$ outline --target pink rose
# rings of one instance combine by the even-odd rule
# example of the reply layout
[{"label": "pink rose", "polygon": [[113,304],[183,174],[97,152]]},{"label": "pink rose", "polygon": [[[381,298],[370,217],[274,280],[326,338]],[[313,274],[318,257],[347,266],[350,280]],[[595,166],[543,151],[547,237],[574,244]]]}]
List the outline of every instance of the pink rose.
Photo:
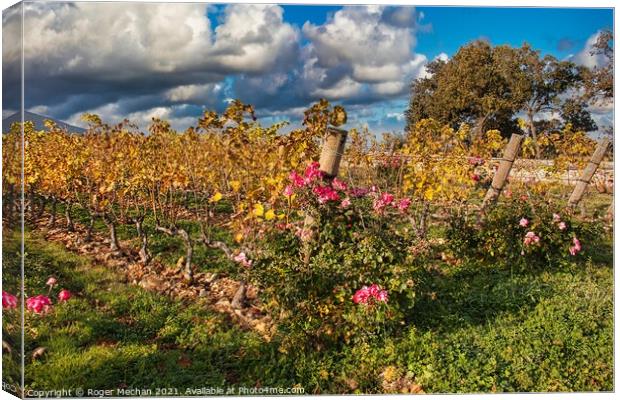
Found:
[{"label": "pink rose", "polygon": [[388,294],[386,290],[382,290],[377,294],[376,299],[380,302],[384,302],[385,304],[388,300]]},{"label": "pink rose", "polygon": [[289,176],[289,180],[291,181],[294,186],[299,188],[304,186],[305,184],[304,178],[294,171],[292,171]]},{"label": "pink rose", "polygon": [[49,311],[51,307],[51,303],[50,299],[46,296],[42,295],[37,295],[26,300],[26,305],[27,309],[34,312],[38,314],[43,313]]},{"label": "pink rose", "polygon": [[398,202],[397,207],[401,212],[403,212],[407,211],[410,206],[412,202],[411,199],[407,198],[403,198]]},{"label": "pink rose", "polygon": [[565,222],[561,222],[558,224],[558,228],[563,231],[564,230],[568,227],[567,226]]},{"label": "pink rose", "polygon": [[350,191],[350,195],[354,197],[364,197],[367,193],[368,195],[369,190],[364,188],[352,188]]},{"label": "pink rose", "polygon": [[559,214],[555,213],[553,213],[553,222],[557,222],[556,223],[561,221],[561,216]]},{"label": "pink rose", "polygon": [[252,266],[252,261],[247,259],[246,253],[242,252],[232,258],[234,261],[241,264],[244,267],[248,268]]},{"label": "pink rose", "polygon": [[525,218],[521,218],[523,219],[520,219],[519,224],[521,227],[527,227],[529,224],[529,220]]},{"label": "pink rose", "polygon": [[360,289],[356,291],[352,298],[353,302],[356,304],[367,304],[371,300],[386,303],[388,300],[388,294],[386,290],[382,290],[377,284],[372,284],[370,287],[364,286]]},{"label": "pink rose", "polygon": [[68,290],[64,289],[60,291],[58,297],[59,301],[64,302],[62,301],[67,301],[72,297],[72,293]]},{"label": "pink rose", "polygon": [[365,286],[360,289],[356,291],[352,298],[353,302],[356,304],[365,304],[367,303],[370,296],[369,292],[368,287]]},{"label": "pink rose", "polygon": [[572,245],[569,249],[569,253],[573,256],[577,255],[582,249],[581,243],[577,237],[574,237],[573,240],[573,247]]},{"label": "pink rose", "polygon": [[54,286],[57,282],[56,278],[52,276],[50,277],[49,277],[46,283],[47,286]]},{"label": "pink rose", "polygon": [[349,198],[348,197],[344,199],[343,199],[340,205],[340,207],[344,208],[348,208],[351,204],[351,202]]},{"label": "pink rose", "polygon": [[322,178],[324,173],[319,169],[320,165],[318,162],[312,162],[312,163],[308,165],[304,173],[304,181],[305,183],[309,183],[313,182],[318,179]]},{"label": "pink rose", "polygon": [[347,187],[346,183],[342,181],[337,178],[334,178],[332,182],[332,187],[336,190],[342,191],[346,191],[348,187]]},{"label": "pink rose", "polygon": [[394,200],[394,196],[386,192],[373,202],[373,208],[377,213],[381,214],[387,206],[393,204]]},{"label": "pink rose", "polygon": [[2,292],[2,305],[3,309],[10,309],[17,308],[17,304],[18,302],[17,297],[7,292],[3,291]]},{"label": "pink rose", "polygon": [[530,231],[526,233],[524,240],[524,245],[528,246],[532,244],[536,244],[539,243],[540,239],[534,232]]},{"label": "pink rose", "polygon": [[293,187],[291,185],[287,185],[284,190],[283,193],[286,197],[291,197],[294,193]]},{"label": "pink rose", "polygon": [[313,189],[313,193],[317,196],[319,204],[324,204],[330,201],[337,201],[341,199],[338,194],[335,190],[328,186],[318,186]]}]

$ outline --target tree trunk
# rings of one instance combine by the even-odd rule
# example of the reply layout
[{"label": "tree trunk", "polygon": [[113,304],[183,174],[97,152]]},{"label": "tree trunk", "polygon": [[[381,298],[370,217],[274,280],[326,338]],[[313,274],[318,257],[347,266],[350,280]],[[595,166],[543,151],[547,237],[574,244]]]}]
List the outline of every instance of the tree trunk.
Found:
[{"label": "tree trunk", "polygon": [[135,224],[138,236],[141,242],[141,246],[139,251],[140,261],[145,264],[149,263],[151,259],[151,256],[148,250],[148,238],[143,228],[143,220],[144,219],[140,218],[135,220]]},{"label": "tree trunk", "polygon": [[192,264],[193,248],[189,234],[183,229],[179,229],[178,232],[179,236],[183,239],[186,249],[185,269],[184,273],[184,277],[187,281],[191,282],[193,278]]},{"label": "tree trunk", "polygon": [[67,230],[72,233],[75,229],[73,221],[71,215],[72,204],[71,203],[67,203],[65,209],[65,216],[67,224]]},{"label": "tree trunk", "polygon": [[29,198],[27,211],[30,213],[32,219],[35,215],[34,209],[35,211],[35,207],[36,199],[35,192],[33,187],[30,187],[29,192]]},{"label": "tree trunk", "polygon": [[541,152],[540,147],[538,141],[537,132],[534,121],[533,116],[533,114],[528,114],[528,120],[530,132],[534,145],[535,149],[535,153],[536,159],[541,159]]},{"label": "tree trunk", "polygon": [[193,245],[190,236],[186,230],[177,228],[178,227],[167,228],[160,226],[156,226],[155,229],[168,235],[173,236],[177,236],[181,237],[184,243],[186,250],[184,276],[185,279],[190,282],[193,280],[193,276],[192,267]]},{"label": "tree trunk", "polygon": [[477,119],[474,130],[474,134],[476,138],[479,138],[483,136],[484,132],[484,128],[487,120],[488,120],[488,116],[484,116]]},{"label": "tree trunk", "polygon": [[426,238],[427,230],[427,224],[429,213],[429,204],[428,202],[424,202],[420,217],[420,221],[418,233],[418,238],[422,239]]},{"label": "tree trunk", "polygon": [[87,227],[87,234],[85,239],[88,243],[89,242],[92,240],[92,233],[94,226],[95,219],[92,213],[90,211],[89,214],[89,223]]},{"label": "tree trunk", "polygon": [[2,205],[3,209],[3,215],[6,219],[9,226],[12,226],[14,221],[13,204],[15,196],[14,195],[15,191],[13,183],[9,187],[7,194]]},{"label": "tree trunk", "polygon": [[42,217],[46,207],[46,201],[47,199],[45,197],[41,196],[40,199],[39,209],[37,213],[36,218],[38,219]]},{"label": "tree trunk", "polygon": [[57,208],[57,200],[54,196],[52,199],[52,203],[50,219],[48,223],[48,226],[52,227],[55,225]]},{"label": "tree trunk", "polygon": [[120,245],[119,245],[117,236],[116,227],[114,221],[107,216],[104,216],[104,222],[108,228],[110,233],[110,250],[115,252],[120,250]]}]

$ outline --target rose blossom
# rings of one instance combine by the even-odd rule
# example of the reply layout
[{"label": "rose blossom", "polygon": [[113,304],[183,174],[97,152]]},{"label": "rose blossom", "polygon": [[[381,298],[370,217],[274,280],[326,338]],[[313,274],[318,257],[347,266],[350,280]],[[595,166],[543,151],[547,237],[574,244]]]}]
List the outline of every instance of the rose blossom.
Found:
[{"label": "rose blossom", "polygon": [[536,244],[539,243],[540,239],[534,232],[530,231],[526,233],[524,240],[524,245],[528,246],[532,244]]},{"label": "rose blossom", "polygon": [[356,291],[352,298],[353,302],[356,304],[367,304],[371,299],[375,301],[380,302],[386,303],[388,300],[388,293],[386,290],[382,290],[377,284],[372,284],[370,287],[364,286],[360,289]]},{"label": "rose blossom", "polygon": [[376,299],[380,302],[384,302],[385,304],[388,300],[388,294],[386,290],[382,290],[377,294]]},{"label": "rose blossom", "polygon": [[394,196],[386,192],[381,195],[379,199],[376,199],[373,203],[373,209],[378,213],[382,213],[385,207],[392,204],[394,201]]},{"label": "rose blossom", "polygon": [[558,228],[563,231],[564,230],[567,228],[566,223],[562,221],[558,224]]},{"label": "rose blossom", "polygon": [[573,246],[570,247],[569,252],[572,256],[574,256],[578,254],[582,249],[581,244],[578,238],[574,236],[573,241]]},{"label": "rose blossom", "polygon": [[291,185],[287,185],[284,190],[283,193],[286,197],[291,197],[294,193],[293,187]]},{"label": "rose blossom", "polygon": [[340,205],[340,207],[344,208],[348,208],[351,204],[351,202],[349,198],[348,197],[344,199],[343,199]]},{"label": "rose blossom", "polygon": [[46,283],[47,286],[53,286],[57,283],[57,279],[55,277],[51,276],[52,277],[49,277]]},{"label": "rose blossom", "polygon": [[521,218],[519,222],[519,225],[522,227],[527,227],[529,224],[529,220],[525,218]]},{"label": "rose blossom", "polygon": [[332,182],[332,187],[336,190],[342,191],[346,191],[348,187],[347,187],[346,183],[342,181],[337,178],[334,178]]},{"label": "rose blossom", "polygon": [[403,198],[398,202],[397,207],[401,212],[403,212],[407,211],[410,206],[412,202],[411,199],[407,198]]},{"label": "rose blossom", "polygon": [[357,198],[360,197],[364,197],[367,193],[368,195],[369,190],[364,188],[352,188],[350,191],[350,195]]},{"label": "rose blossom", "polygon": [[39,314],[43,312],[47,312],[51,307],[51,303],[50,299],[46,296],[42,295],[38,295],[27,299],[26,302],[27,309],[36,313]]},{"label": "rose blossom", "polygon": [[360,289],[356,291],[352,298],[353,302],[356,304],[366,304],[370,296],[367,285],[365,286]]},{"label": "rose blossom", "polygon": [[296,171],[292,171],[289,176],[289,179],[295,187],[302,187],[305,185],[304,178],[297,173]]},{"label": "rose blossom", "polygon": [[3,309],[8,309],[17,308],[17,304],[18,302],[17,297],[7,292],[3,291],[2,292],[2,305]]},{"label": "rose blossom", "polygon": [[72,297],[72,293],[68,290],[64,289],[60,291],[58,297],[59,301],[67,301]]},{"label": "rose blossom", "polygon": [[312,162],[312,163],[308,165],[304,173],[304,182],[307,184],[313,182],[318,179],[323,177],[323,172],[319,170],[320,164],[317,162]]},{"label": "rose blossom", "polygon": [[561,216],[559,214],[555,213],[553,213],[553,222],[557,222],[556,223],[561,221]]},{"label": "rose blossom", "polygon": [[246,254],[243,252],[241,252],[233,258],[233,260],[239,263],[243,266],[247,268],[251,267],[252,265],[252,261],[247,259]]},{"label": "rose blossom", "polygon": [[326,186],[318,186],[313,189],[313,193],[317,195],[318,200],[320,204],[324,204],[330,201],[338,201],[340,198],[338,194],[335,190],[330,187]]}]

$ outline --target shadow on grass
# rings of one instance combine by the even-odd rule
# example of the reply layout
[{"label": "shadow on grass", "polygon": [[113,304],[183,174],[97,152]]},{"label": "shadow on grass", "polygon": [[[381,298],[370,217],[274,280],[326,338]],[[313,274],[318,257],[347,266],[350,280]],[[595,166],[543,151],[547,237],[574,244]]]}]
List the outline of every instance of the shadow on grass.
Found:
[{"label": "shadow on grass", "polygon": [[600,243],[587,259],[563,267],[544,269],[539,268],[529,271],[510,270],[510,267],[467,264],[463,267],[450,267],[443,265],[445,271],[435,270],[425,271],[417,285],[423,289],[422,297],[418,299],[409,321],[421,330],[441,330],[446,332],[470,325],[484,325],[502,315],[520,313],[534,309],[541,301],[559,294],[561,290],[558,279],[567,285],[571,282],[586,279],[597,279],[598,271],[612,269],[613,249],[609,243]]}]

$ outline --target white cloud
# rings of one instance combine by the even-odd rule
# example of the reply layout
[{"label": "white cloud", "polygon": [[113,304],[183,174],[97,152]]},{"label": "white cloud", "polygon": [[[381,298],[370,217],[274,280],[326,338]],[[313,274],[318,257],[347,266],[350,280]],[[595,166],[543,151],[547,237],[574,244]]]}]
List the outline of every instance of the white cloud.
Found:
[{"label": "white cloud", "polygon": [[303,71],[303,77],[307,85],[317,85],[313,93],[341,99],[353,98],[360,95],[368,96],[368,93],[385,96],[395,96],[404,94],[412,80],[419,77],[427,60],[424,56],[413,52],[416,42],[415,36],[417,25],[415,10],[411,7],[355,6],[348,6],[336,12],[324,25],[315,25],[306,21],[302,30],[311,43],[305,48],[306,62]]},{"label": "white cloud", "polygon": [[577,64],[585,66],[589,68],[600,67],[604,66],[609,61],[604,55],[600,54],[591,54],[592,51],[602,31],[598,31],[587,39],[586,43],[583,49],[578,53],[569,57],[569,60]]},{"label": "white cloud", "polygon": [[[426,56],[414,52],[421,17],[413,7],[347,6],[331,15],[323,25],[305,24],[301,30],[285,21],[283,9],[277,5],[235,4],[225,6],[218,18],[219,24],[214,29],[207,15],[211,5],[196,3],[79,3],[26,3],[25,52],[27,70],[29,107],[79,125],[79,116],[86,111],[100,114],[105,121],[116,122],[127,117],[145,129],[153,115],[173,119],[173,124],[190,123],[189,117],[178,117],[179,107],[191,105],[193,112],[202,107],[220,107],[226,98],[237,97],[260,106],[267,113],[306,107],[321,96],[344,104],[348,108],[358,104],[371,105],[386,99],[405,98],[412,80],[423,75]],[[19,56],[18,52],[5,52],[6,63]],[[18,28],[9,20],[5,29]]]},{"label": "white cloud", "polygon": [[123,4],[105,3],[25,3],[24,35],[24,53],[27,65],[31,65],[34,70],[52,67],[48,75],[59,75],[81,72],[108,74],[121,78],[147,72],[170,72],[194,66],[211,46],[211,32],[209,19],[205,18],[206,6],[202,4],[128,3]]},{"label": "white cloud", "polygon": [[299,39],[299,32],[291,25],[283,21],[283,9],[276,5],[242,4],[232,4],[226,8],[224,23],[215,28],[215,43],[209,54],[215,57],[216,63],[230,71],[248,72],[253,73],[268,71],[283,62],[291,62],[296,54],[297,46]]},{"label": "white cloud", "polygon": [[[153,118],[157,118],[167,120],[174,129],[181,131],[197,124],[197,117],[187,116],[178,117],[175,113],[179,107],[175,106],[165,106],[155,107],[127,114],[118,103],[109,103],[91,110],[88,112],[99,115],[105,123],[117,123],[126,118],[131,122],[135,124],[144,130],[149,126]],[[82,118],[82,112],[78,112],[67,119],[68,123],[76,126],[87,127]]]},{"label": "white cloud", "polygon": [[168,90],[164,94],[165,98],[173,102],[195,102],[205,104],[214,104],[218,98],[223,88],[223,84],[219,83],[210,83],[206,84],[194,84],[178,86]]}]

